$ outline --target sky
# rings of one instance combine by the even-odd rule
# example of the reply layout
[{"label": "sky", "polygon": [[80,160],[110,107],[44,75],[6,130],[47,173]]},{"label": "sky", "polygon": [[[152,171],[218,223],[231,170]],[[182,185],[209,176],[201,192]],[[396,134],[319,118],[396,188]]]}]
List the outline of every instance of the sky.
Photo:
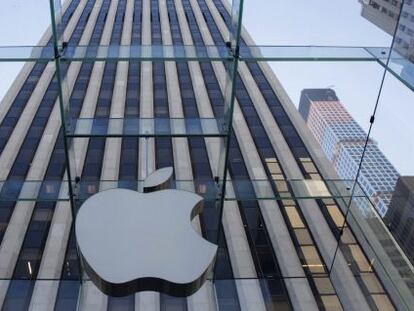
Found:
[{"label": "sky", "polygon": [[[47,28],[50,23],[49,0],[0,0],[1,9],[0,10],[0,46],[15,46],[36,45]],[[10,63],[0,62],[0,100],[1,100],[15,78],[23,63]]]},{"label": "sky", "polygon": [[[329,45],[352,46],[380,46],[387,47],[391,45],[392,37],[361,16],[361,4],[356,0],[298,0],[292,1],[270,0],[245,0],[243,23],[258,45]],[[298,106],[301,90],[305,88],[333,88],[341,101],[357,122],[367,131],[370,117],[373,113],[384,71],[378,63],[370,62],[271,62],[271,66],[296,106]],[[378,102],[378,108],[372,132],[372,138],[378,143],[379,147],[402,175],[414,175],[414,166],[412,160],[414,156],[414,126],[411,119],[414,114],[414,94],[391,74],[387,74],[382,92]]]},{"label": "sky", "polygon": [[[258,45],[330,45],[353,46],[390,46],[392,38],[360,15],[361,6],[358,0],[245,0],[243,23]],[[373,112],[377,98],[383,73],[382,67],[374,62],[272,62],[270,64],[294,103],[298,106],[301,90],[305,88],[333,88],[344,105],[360,125],[367,130],[369,125],[369,119]],[[414,155],[414,127],[410,119],[414,112],[414,94],[392,76],[387,75],[379,102],[377,116],[371,136],[378,142],[380,148],[402,175],[414,175],[414,166],[411,159]],[[35,45],[49,23],[48,0],[0,0],[2,8],[0,12],[0,45]],[[21,67],[23,63],[0,63],[0,99],[2,98]]]}]

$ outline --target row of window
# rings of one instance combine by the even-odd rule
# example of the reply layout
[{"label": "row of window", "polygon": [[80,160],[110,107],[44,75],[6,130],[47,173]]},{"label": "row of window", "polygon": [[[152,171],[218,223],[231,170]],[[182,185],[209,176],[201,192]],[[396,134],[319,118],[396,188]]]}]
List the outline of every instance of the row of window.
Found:
[{"label": "row of window", "polygon": [[[306,178],[312,178],[316,177],[320,180],[319,174],[315,174],[314,172],[315,167],[307,167],[311,160],[310,156],[307,152],[305,146],[297,134],[297,140],[292,144],[292,140],[288,138],[282,129],[282,133],[286,140],[289,146],[293,149],[293,153],[299,166],[303,171]],[[281,105],[278,100],[266,79],[261,79],[261,82],[256,81],[262,93],[268,92],[265,99],[269,106]],[[257,63],[248,63],[248,66],[254,78],[257,76],[263,76],[261,69]],[[221,10],[222,16],[225,15],[227,19],[227,25],[229,25],[229,17],[228,13],[220,2],[219,0],[213,0],[216,4],[217,8]],[[284,119],[280,123],[280,115],[274,118],[279,126],[287,123],[291,125],[291,121],[288,118]],[[345,257],[352,263],[358,261],[354,253],[351,252],[351,254]],[[391,303],[388,298],[383,289],[382,290],[382,296],[391,306]],[[370,297],[372,305],[380,306],[372,295]],[[363,260],[367,260],[359,245],[355,247],[361,252]],[[303,155],[299,155],[295,151],[296,148],[300,148]],[[364,292],[368,292],[364,284],[360,287]],[[328,221],[332,219],[332,215],[329,215],[327,219]],[[335,206],[339,213],[340,211],[337,205]],[[245,44],[244,40],[241,44]],[[308,172],[309,168],[312,170]],[[376,278],[375,274],[372,275]],[[322,207],[326,208],[326,205]]]},{"label": "row of window", "polygon": [[[40,265],[43,250],[52,218],[55,203],[39,202],[35,206],[31,221],[27,230],[26,234],[13,275],[14,278],[32,279],[36,278]],[[27,310],[34,285],[34,282],[22,281],[12,281],[9,287],[3,306],[3,310]],[[63,174],[64,166],[62,161],[63,139],[61,131],[55,147],[56,152],[52,154],[51,161],[61,163],[60,167],[49,165],[46,174],[46,178],[55,179],[61,179]],[[49,115],[57,95],[56,91],[57,87],[54,81],[49,87],[44,98],[37,113]],[[39,140],[43,131],[37,131],[35,143],[32,138],[28,146],[28,150],[22,147],[20,151],[25,152],[29,150],[33,155],[36,149],[38,140]],[[62,23],[66,24],[79,3],[79,1],[75,0],[70,5],[64,15]],[[48,118],[41,118],[41,123],[35,126],[44,127]],[[81,18],[76,27],[78,28],[85,28]],[[74,35],[71,39],[73,43],[78,43],[79,37]],[[21,171],[21,175],[24,179],[28,168]],[[26,157],[25,162],[28,164],[32,161]],[[35,75],[41,75],[40,70]],[[36,63],[35,70],[39,69]],[[20,162],[16,161],[14,166]],[[86,7],[85,12],[88,12]],[[83,16],[87,15],[84,12]],[[25,141],[24,146],[27,140],[27,137]]]},{"label": "row of window", "polygon": [[[281,273],[278,265],[277,260],[264,220],[257,202],[239,200],[238,203],[243,222],[245,226],[245,231],[249,244],[258,277],[276,279],[280,277]],[[234,184],[234,189],[237,197],[243,197],[247,192],[254,193],[253,185],[249,182],[249,177],[238,142],[234,134],[231,136],[231,143],[229,153],[229,170],[233,180],[244,180],[247,182],[242,184],[238,183]],[[265,299],[271,305],[285,308],[289,308],[289,302],[286,289],[280,280],[279,286],[271,288],[271,291],[263,291]],[[209,76],[209,82],[215,83],[215,91],[220,94],[218,100],[221,104],[215,106],[215,98],[210,97],[216,117],[222,113],[224,100],[210,63],[206,63],[201,66],[203,77]],[[219,44],[224,44],[223,40],[213,21],[208,24],[213,38],[220,38]],[[250,100],[243,88],[237,88],[237,96],[240,92],[243,98],[238,97],[239,101],[244,100]],[[192,10],[187,7],[186,11],[188,20],[194,18]],[[191,22],[191,34],[196,33],[195,29],[197,24]],[[211,19],[210,15],[204,12],[204,18]],[[259,129],[259,120],[254,119]],[[207,88],[208,94],[211,95],[211,89]],[[200,7],[206,4],[199,2]],[[183,1],[184,6],[189,1]]]}]

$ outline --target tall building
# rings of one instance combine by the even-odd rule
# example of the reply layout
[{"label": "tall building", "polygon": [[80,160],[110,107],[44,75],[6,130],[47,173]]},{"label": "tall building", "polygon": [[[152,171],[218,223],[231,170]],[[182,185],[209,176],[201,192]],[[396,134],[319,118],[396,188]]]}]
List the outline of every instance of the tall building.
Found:
[{"label": "tall building", "polygon": [[398,180],[391,202],[390,206],[385,216],[385,220],[390,229],[390,230],[411,261],[414,261],[414,241],[413,234],[414,226],[413,228],[414,216],[414,176],[401,176]]},{"label": "tall building", "polygon": [[[361,7],[361,16],[362,16],[389,34],[393,35],[397,24],[402,2],[401,0],[359,0]],[[405,2],[411,2],[410,0]]]},{"label": "tall building", "polygon": [[397,52],[399,54],[394,54],[391,60],[391,67],[395,63],[400,66],[394,68],[394,70],[402,66],[401,73],[402,78],[412,84],[414,83],[414,70],[411,65],[414,61],[414,1],[410,0],[405,1],[399,0],[358,0],[361,4],[361,16],[365,18],[390,35],[394,37],[393,47],[392,45],[393,52]]},{"label": "tall building", "polygon": [[[73,231],[70,202],[61,198],[67,191],[65,184],[65,152],[59,115],[58,89],[54,63],[26,63],[0,105],[0,180],[7,181],[1,185],[0,202],[0,305],[4,310],[224,310],[394,310],[412,300],[411,290],[389,264],[380,247],[373,250],[377,236],[372,230],[368,244],[360,228],[364,220],[344,218],[345,210],[342,198],[310,196],[296,200],[292,185],[317,185],[320,189],[333,171],[269,66],[263,62],[241,62],[238,67],[233,129],[228,162],[229,180],[220,231],[216,226],[216,204],[207,198],[214,181],[218,159],[216,137],[166,137],[144,138],[135,136],[107,138],[103,136],[73,138],[76,167],[79,178],[79,193],[89,195],[113,185],[135,189],[148,172],[166,166],[174,167],[175,180],[191,182],[188,189],[206,197],[203,214],[193,222],[194,226],[209,241],[218,235],[219,247],[213,276],[193,296],[177,298],[154,292],[141,292],[125,297],[107,297],[82,272]],[[222,118],[226,75],[225,64],[220,61],[118,61],[96,62],[85,60],[65,63],[66,85],[70,94],[69,116],[78,126],[80,120],[93,120],[93,125],[105,124],[109,118],[122,120],[181,118]],[[69,50],[77,45],[89,46],[92,52],[99,45],[186,45],[226,47],[230,19],[228,3],[220,0],[67,0],[63,10],[63,24]],[[51,33],[49,29],[38,43],[42,46],[51,45]],[[244,29],[242,45],[254,45],[253,40]],[[24,199],[34,192],[40,197],[37,201]],[[42,181],[39,187],[34,186],[30,181]],[[400,291],[405,293],[403,302]]]},{"label": "tall building", "polygon": [[[310,130],[322,148],[328,159],[333,165],[337,173],[341,179],[354,180],[359,167],[367,136],[365,132],[347,111],[338,98],[332,89],[306,89],[302,91],[299,107],[299,111],[306,122]],[[380,150],[374,141],[369,140],[366,150],[359,178],[359,182],[361,187],[371,199],[380,215],[384,216],[388,208],[399,174],[393,166]]]}]

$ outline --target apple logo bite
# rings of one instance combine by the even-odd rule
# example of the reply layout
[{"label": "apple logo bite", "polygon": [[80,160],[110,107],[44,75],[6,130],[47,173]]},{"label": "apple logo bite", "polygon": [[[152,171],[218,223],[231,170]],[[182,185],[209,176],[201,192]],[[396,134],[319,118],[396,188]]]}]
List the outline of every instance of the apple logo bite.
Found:
[{"label": "apple logo bite", "polygon": [[172,168],[165,168],[156,171],[144,180],[144,193],[119,188],[102,191],[88,198],[81,206],[76,217],[75,226],[76,238],[86,271],[93,282],[105,294],[113,296],[125,296],[140,291],[150,290],[183,297],[191,295],[202,286],[214,262],[217,250],[217,246],[207,241],[196,232],[191,223],[191,219],[202,212],[202,197],[187,191],[169,189],[159,190],[166,187],[172,175]]}]

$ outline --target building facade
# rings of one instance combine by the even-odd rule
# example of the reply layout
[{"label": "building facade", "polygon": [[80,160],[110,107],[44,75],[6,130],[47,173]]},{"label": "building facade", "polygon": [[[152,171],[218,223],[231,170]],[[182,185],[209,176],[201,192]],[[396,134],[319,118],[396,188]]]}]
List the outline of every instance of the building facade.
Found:
[{"label": "building facade", "polygon": [[[206,200],[203,214],[194,221],[194,227],[208,240],[218,235],[219,245],[213,280],[208,280],[198,292],[188,298],[177,298],[154,292],[143,292],[121,298],[109,297],[100,292],[80,269],[69,202],[58,198],[59,193],[67,190],[62,182],[65,178],[64,149],[57,97],[58,93],[54,64],[38,62],[25,65],[0,105],[0,179],[9,182],[1,188],[1,196],[9,199],[0,201],[0,303],[2,310],[201,310],[393,310],[399,307],[398,296],[367,246],[358,242],[357,226],[347,225],[341,200],[322,198],[292,199],[290,180],[322,181],[330,170],[296,110],[269,66],[265,63],[241,62],[238,70],[232,139],[230,145],[228,195],[236,199],[225,201],[220,231],[215,226],[216,203]],[[82,118],[100,121],[110,118],[222,118],[226,72],[224,62],[160,62],[115,61],[109,62],[74,62],[64,64],[70,96],[70,117],[75,120]],[[65,2],[63,21],[68,46],[85,45],[93,48],[99,45],[168,45],[225,46],[230,20],[228,3],[216,0],[72,0]],[[118,181],[118,186],[137,189],[137,181],[143,179],[149,171],[166,166],[173,166],[176,180],[192,181],[193,190],[202,195],[214,181],[217,162],[217,145],[213,138],[194,137],[186,138],[157,137],[149,139],[130,137],[97,137],[75,138],[73,143],[77,170],[80,180],[80,192],[92,194],[107,187],[106,181]],[[38,180],[43,181],[39,193],[50,200],[22,201],[23,189],[12,185]],[[277,199],[261,199],[261,187],[268,187]],[[51,45],[51,33],[47,31],[38,45]],[[244,29],[242,45],[255,44]]]},{"label": "building facade", "polygon": [[391,202],[390,206],[385,216],[385,220],[390,229],[390,230],[411,261],[414,261],[414,241],[413,234],[414,208],[414,176],[401,176],[398,180]]},{"label": "building facade", "polygon": [[395,70],[402,65],[401,73],[401,77],[412,85],[414,80],[414,71],[411,64],[414,62],[414,1],[410,0],[405,1],[399,0],[358,0],[361,4],[361,16],[365,18],[390,35],[394,37],[393,46],[392,45],[393,52],[399,53],[392,56],[391,62],[400,65]]},{"label": "building facade", "polygon": [[[355,179],[359,167],[367,136],[365,132],[346,110],[332,89],[304,89],[302,93],[299,106],[299,111],[306,122],[310,130],[322,148],[328,159],[333,165],[337,173],[341,179],[351,180]],[[397,171],[380,150],[374,141],[369,140],[364,157],[359,178],[359,182],[361,187],[373,202],[375,207],[382,217],[384,216],[388,208],[399,175]]]},{"label": "building facade", "polygon": [[398,22],[399,13],[401,8],[402,0],[359,0],[361,7],[361,16],[362,16],[392,36],[394,34],[395,28]]}]

